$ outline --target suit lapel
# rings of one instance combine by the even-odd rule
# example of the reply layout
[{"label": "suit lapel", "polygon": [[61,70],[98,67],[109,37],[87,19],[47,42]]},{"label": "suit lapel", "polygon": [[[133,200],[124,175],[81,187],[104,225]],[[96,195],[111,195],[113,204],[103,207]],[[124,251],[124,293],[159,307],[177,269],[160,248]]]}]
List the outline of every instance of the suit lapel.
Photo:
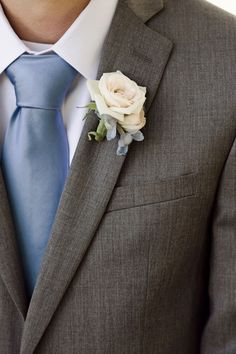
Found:
[{"label": "suit lapel", "polygon": [[24,286],[23,271],[20,262],[20,258],[17,247],[16,240],[15,231],[13,226],[11,214],[4,182],[1,169],[0,172],[0,226],[0,275],[12,299],[20,313],[25,319],[27,308],[27,303]]},{"label": "suit lapel", "polygon": [[144,0],[146,1],[140,0],[123,0],[124,3],[128,3],[126,4],[133,10],[135,14],[145,22],[150,19],[153,15],[157,14],[160,10],[162,10],[164,6],[163,4],[163,0]]},{"label": "suit lapel", "polygon": [[[58,306],[64,294],[80,264],[94,236],[103,216],[125,159],[116,155],[117,140],[109,142],[105,141],[98,143],[88,141],[87,133],[96,128],[97,120],[93,118],[86,121],[72,164],[70,173],[63,193],[50,240],[44,258],[41,271],[32,297],[27,316],[23,335],[21,353],[28,354],[32,353],[35,349]],[[172,46],[171,42],[157,33],[152,31],[143,24],[125,4],[119,2],[112,24],[111,29],[105,43],[99,70],[98,77],[104,72],[120,70],[141,85],[148,87],[148,96],[146,110],[150,107],[169,57]]]}]

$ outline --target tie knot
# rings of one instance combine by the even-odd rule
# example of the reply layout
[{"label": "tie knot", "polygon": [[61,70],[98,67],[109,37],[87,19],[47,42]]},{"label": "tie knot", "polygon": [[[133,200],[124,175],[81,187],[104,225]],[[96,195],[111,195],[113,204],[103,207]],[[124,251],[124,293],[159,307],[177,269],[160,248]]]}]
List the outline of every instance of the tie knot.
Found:
[{"label": "tie knot", "polygon": [[64,98],[77,74],[77,71],[57,55],[56,54],[42,55],[30,55],[24,54],[16,60],[6,69],[6,73],[15,88],[17,106],[24,107],[29,107],[47,109],[60,109],[62,105]]}]

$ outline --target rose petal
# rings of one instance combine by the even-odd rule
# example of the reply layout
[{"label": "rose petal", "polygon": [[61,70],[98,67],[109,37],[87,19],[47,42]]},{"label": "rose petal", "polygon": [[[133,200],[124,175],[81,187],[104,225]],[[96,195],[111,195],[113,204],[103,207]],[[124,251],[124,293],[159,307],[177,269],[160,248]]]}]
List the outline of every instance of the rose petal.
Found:
[{"label": "rose petal", "polygon": [[146,119],[144,114],[144,110],[143,110],[139,113],[141,114],[134,114],[126,116],[125,117],[123,122],[119,122],[119,123],[125,131],[130,133],[134,134],[144,127],[146,123]]},{"label": "rose petal", "polygon": [[99,88],[99,81],[95,80],[87,80],[87,87],[91,97],[92,101],[95,101],[95,94],[97,94],[97,95],[101,94]]},{"label": "rose petal", "polygon": [[114,107],[110,107],[110,109],[114,112],[115,112],[128,115],[131,114],[138,114],[142,110],[144,103],[146,99],[145,97],[142,97],[139,102],[134,102],[130,107],[124,108]]},{"label": "rose petal", "polygon": [[95,94],[94,98],[97,106],[97,109],[100,115],[109,115],[114,118],[120,121],[124,121],[124,115],[120,114],[121,113],[114,112],[108,107],[107,106],[103,98],[100,94]]},{"label": "rose petal", "polygon": [[127,115],[132,114],[138,114],[142,110],[144,103],[146,99],[146,88],[139,86],[133,81],[118,71],[114,73],[104,73],[101,78],[99,82],[99,90],[101,94],[104,99],[106,105],[114,112],[123,114]]}]

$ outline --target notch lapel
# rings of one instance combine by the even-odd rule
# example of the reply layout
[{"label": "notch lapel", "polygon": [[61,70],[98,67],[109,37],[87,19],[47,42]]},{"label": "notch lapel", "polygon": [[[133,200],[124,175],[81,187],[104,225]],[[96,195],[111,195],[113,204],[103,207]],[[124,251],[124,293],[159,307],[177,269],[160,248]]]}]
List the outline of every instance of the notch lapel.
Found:
[{"label": "notch lapel", "polygon": [[16,241],[16,237],[9,205],[5,185],[3,178],[2,172],[0,169],[0,275],[12,299],[23,318],[25,318],[27,309],[27,302],[24,285],[23,272],[22,267],[20,261],[20,257]]},{"label": "notch lapel", "polygon": [[[45,254],[40,274],[32,297],[27,316],[23,336],[21,354],[32,354],[51,320],[63,296],[89,247],[103,216],[125,159],[125,157],[116,155],[117,139],[110,142],[104,141],[100,143],[88,141],[87,133],[97,127],[97,121],[94,117],[86,121],[72,164],[71,169],[61,200],[52,233]],[[145,110],[148,110],[155,95],[172,48],[172,43],[166,38],[146,27],[124,3],[120,2],[118,6],[108,35],[103,50],[103,54],[99,68],[98,79],[103,72],[109,72],[119,70],[141,85],[147,87],[148,96]]]},{"label": "notch lapel", "polygon": [[163,0],[144,0],[146,1],[140,0],[123,0],[134,12],[137,16],[143,20],[144,22],[148,20],[154,15],[164,8]]}]

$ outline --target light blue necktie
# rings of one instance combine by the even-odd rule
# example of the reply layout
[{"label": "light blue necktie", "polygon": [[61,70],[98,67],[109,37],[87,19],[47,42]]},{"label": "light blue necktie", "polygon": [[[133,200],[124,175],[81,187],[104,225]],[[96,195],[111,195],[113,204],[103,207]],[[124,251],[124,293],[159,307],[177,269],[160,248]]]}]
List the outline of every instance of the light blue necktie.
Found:
[{"label": "light blue necktie", "polygon": [[15,61],[5,71],[15,89],[17,107],[11,119],[6,134],[2,154],[2,168],[12,210],[25,276],[28,295],[31,296],[34,288],[44,252],[46,248],[68,171],[69,163],[69,153],[67,137],[61,114],[61,107],[64,99],[77,73],[72,67],[55,54],[36,56],[24,54]]}]

